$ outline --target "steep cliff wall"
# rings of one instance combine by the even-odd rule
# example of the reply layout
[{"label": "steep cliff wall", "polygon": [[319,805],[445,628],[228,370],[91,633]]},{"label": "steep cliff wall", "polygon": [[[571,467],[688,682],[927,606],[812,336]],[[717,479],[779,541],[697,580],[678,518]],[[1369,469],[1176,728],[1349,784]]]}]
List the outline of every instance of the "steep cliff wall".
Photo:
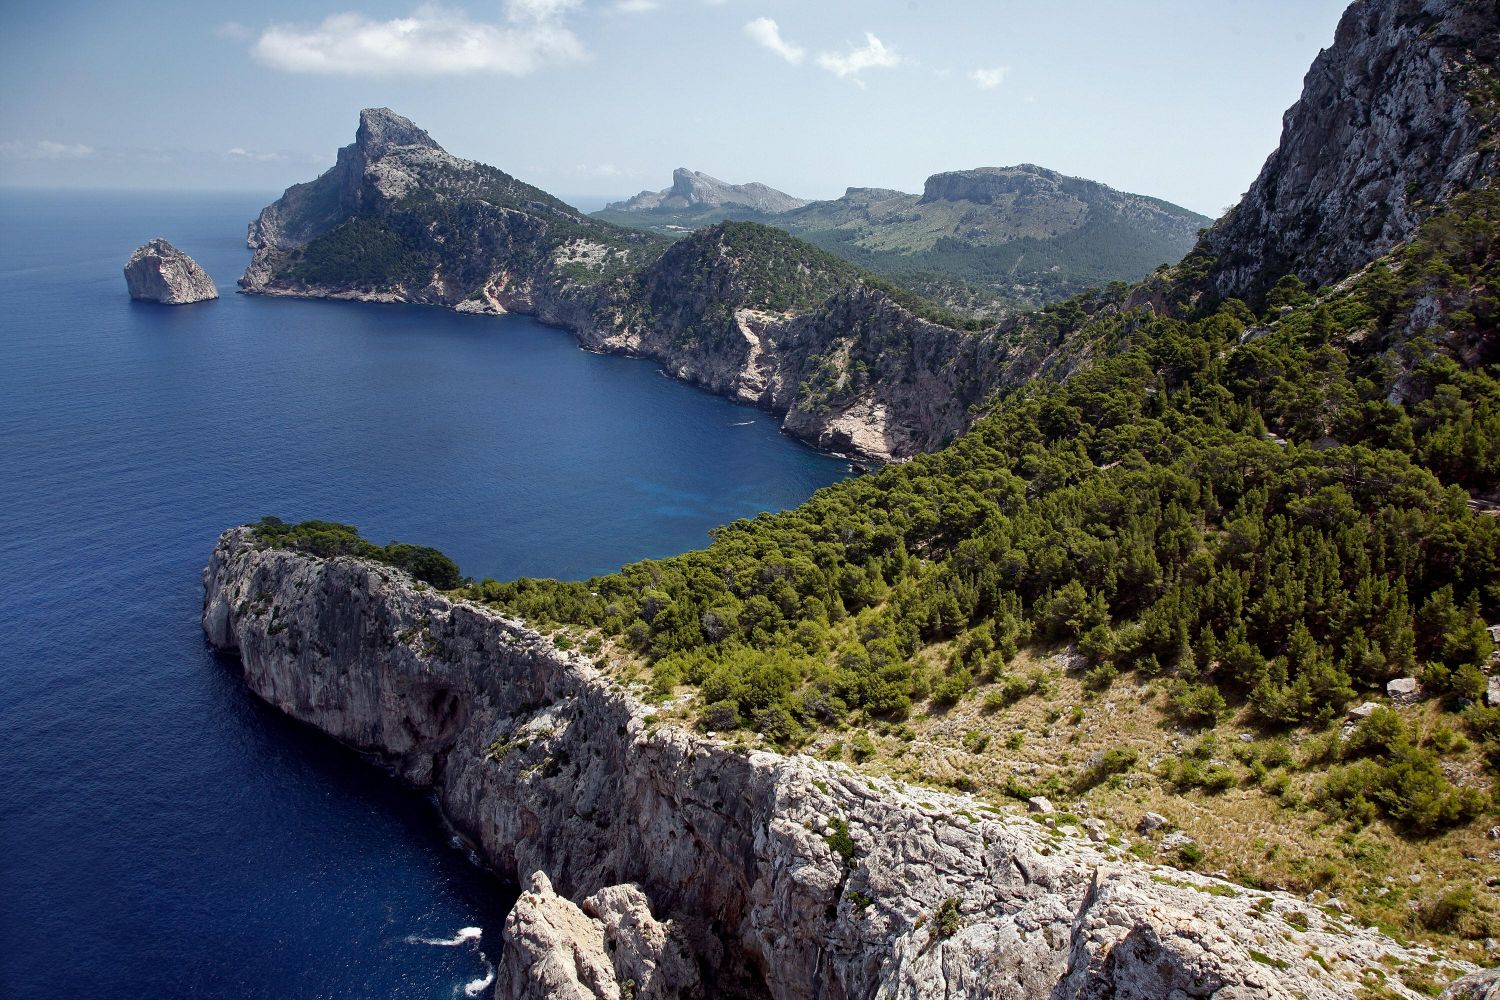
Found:
[{"label": "steep cliff wall", "polygon": [[1243,200],[1206,234],[1201,248],[1218,260],[1211,279],[1219,295],[1254,298],[1285,274],[1296,273],[1315,286],[1334,281],[1364,265],[1410,235],[1421,221],[1457,192],[1490,183],[1500,165],[1493,126],[1500,109],[1500,3],[1495,0],[1358,0],[1344,13],[1331,46],[1321,52],[1306,75],[1301,99],[1284,115],[1282,139]]},{"label": "steep cliff wall", "polygon": [[[1424,963],[1430,958],[1292,897],[1235,888],[1195,874],[1143,866],[1116,847],[960,796],[907,787],[839,765],[763,752],[741,753],[710,739],[653,724],[652,711],[583,659],[560,651],[538,634],[485,608],[447,600],[387,566],[348,558],[328,560],[260,546],[247,528],[223,535],[205,570],[204,631],[214,647],[239,654],[249,688],[271,704],[353,746],[380,755],[406,778],[432,788],[448,816],[501,874],[524,881],[526,890],[507,924],[507,960],[496,985],[499,997],[766,996],[781,998],[1233,998],[1354,997],[1363,970]],[[1294,929],[1283,917],[1295,911],[1308,930]],[[1416,997],[1390,976],[1393,995]]]}]

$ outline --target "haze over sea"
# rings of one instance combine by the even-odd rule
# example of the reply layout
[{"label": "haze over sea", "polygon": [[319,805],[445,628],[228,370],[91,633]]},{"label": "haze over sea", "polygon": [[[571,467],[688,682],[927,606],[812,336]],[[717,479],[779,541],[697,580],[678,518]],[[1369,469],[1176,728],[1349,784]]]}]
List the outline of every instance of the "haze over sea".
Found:
[{"label": "haze over sea", "polygon": [[[236,664],[212,656],[200,635],[201,568],[220,530],[265,515],[350,521],[379,543],[394,539],[439,546],[473,576],[578,578],[706,544],[713,525],[797,504],[848,469],[781,436],[770,417],[665,379],[649,362],[584,354],[569,335],[522,318],[467,317],[433,309],[256,298],[232,294],[247,259],[244,225],[269,197],[29,193],[0,191],[0,833],[0,996],[458,997],[487,975],[510,891],[470,865],[421,794],[256,701],[241,684]],[[175,308],[129,302],[120,270],[133,247],[159,234],[195,257],[219,284],[220,301]]]}]

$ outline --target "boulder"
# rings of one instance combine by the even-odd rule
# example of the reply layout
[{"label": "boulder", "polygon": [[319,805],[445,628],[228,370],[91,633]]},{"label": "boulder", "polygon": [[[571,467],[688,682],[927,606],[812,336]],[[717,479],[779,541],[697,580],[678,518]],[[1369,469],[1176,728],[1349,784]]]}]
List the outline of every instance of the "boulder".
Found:
[{"label": "boulder", "polygon": [[1500,969],[1489,969],[1461,977],[1450,983],[1439,996],[1439,1000],[1500,1000]]},{"label": "boulder", "polygon": [[1165,836],[1161,842],[1162,849],[1167,850],[1175,850],[1196,843],[1193,839],[1184,832],[1178,831]]},{"label": "boulder", "polygon": [[1048,814],[1055,812],[1055,808],[1048,798],[1041,796],[1035,796],[1027,799],[1028,811],[1033,813]]},{"label": "boulder", "polygon": [[1167,825],[1169,820],[1160,814],[1153,812],[1146,812],[1137,825],[1137,831],[1145,836]]},{"label": "boulder", "polygon": [[131,299],[173,305],[216,299],[219,293],[212,280],[197,262],[164,239],[158,238],[138,247],[123,269]]},{"label": "boulder", "polygon": [[1367,701],[1351,709],[1348,713],[1348,717],[1352,720],[1360,720],[1370,717],[1379,706],[1378,703]]},{"label": "boulder", "polygon": [[1387,694],[1393,704],[1400,705],[1414,704],[1423,698],[1423,692],[1420,682],[1414,677],[1401,677],[1389,681],[1387,685]]},{"label": "boulder", "polygon": [[1500,707],[1500,674],[1489,676],[1485,698],[1486,704],[1493,707]]}]

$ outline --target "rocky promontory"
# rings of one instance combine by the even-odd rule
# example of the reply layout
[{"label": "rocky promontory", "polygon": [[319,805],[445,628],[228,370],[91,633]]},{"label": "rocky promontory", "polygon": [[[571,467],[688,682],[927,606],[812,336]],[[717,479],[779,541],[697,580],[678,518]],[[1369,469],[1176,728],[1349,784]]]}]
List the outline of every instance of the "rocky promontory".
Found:
[{"label": "rocky promontory", "polygon": [[212,280],[197,262],[164,239],[157,238],[139,247],[132,255],[123,269],[131,299],[172,305],[193,303],[218,298],[218,292]]},{"label": "rocky promontory", "polygon": [[497,998],[773,997],[791,1000],[874,998],[1215,998],[1226,1000],[1356,997],[1369,970],[1380,970],[1388,996],[1416,998],[1398,979],[1401,968],[1443,971],[1437,959],[1294,896],[1239,887],[1191,872],[1147,865],[1107,838],[1098,841],[1059,817],[1029,817],[973,797],[915,788],[834,763],[747,749],[671,727],[597,665],[488,608],[443,596],[388,565],[347,557],[327,559],[262,544],[250,528],[223,534],[205,570],[203,628],[214,647],[239,655],[250,690],[285,712],[385,761],[405,778],[431,788],[451,821],[496,871],[525,889],[507,921]]}]

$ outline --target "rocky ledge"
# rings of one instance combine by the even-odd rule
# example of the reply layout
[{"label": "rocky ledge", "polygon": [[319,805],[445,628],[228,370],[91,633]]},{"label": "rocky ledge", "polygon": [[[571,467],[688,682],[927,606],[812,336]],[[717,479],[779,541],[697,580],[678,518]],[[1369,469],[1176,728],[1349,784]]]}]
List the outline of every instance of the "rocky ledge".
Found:
[{"label": "rocky ledge", "polygon": [[384,564],[265,548],[243,527],[223,534],[205,569],[203,627],[212,646],[239,655],[248,686],[271,704],[355,747],[377,755],[407,779],[430,788],[453,824],[497,872],[525,888],[505,926],[506,946],[495,996],[607,998],[742,996],[832,1000],[851,998],[1329,998],[1358,996],[1363,973],[1381,969],[1390,996],[1417,997],[1398,981],[1401,967],[1432,969],[1435,958],[1289,895],[1245,889],[1193,873],[1149,866],[1053,817],[1051,823],[997,809],[979,799],[906,786],[837,764],[742,749],[656,723],[652,710],[586,660],[492,610],[442,596]]},{"label": "rocky ledge", "polygon": [[164,239],[157,238],[139,247],[132,255],[123,269],[131,299],[174,305],[217,299],[219,294],[212,280],[197,262]]}]

